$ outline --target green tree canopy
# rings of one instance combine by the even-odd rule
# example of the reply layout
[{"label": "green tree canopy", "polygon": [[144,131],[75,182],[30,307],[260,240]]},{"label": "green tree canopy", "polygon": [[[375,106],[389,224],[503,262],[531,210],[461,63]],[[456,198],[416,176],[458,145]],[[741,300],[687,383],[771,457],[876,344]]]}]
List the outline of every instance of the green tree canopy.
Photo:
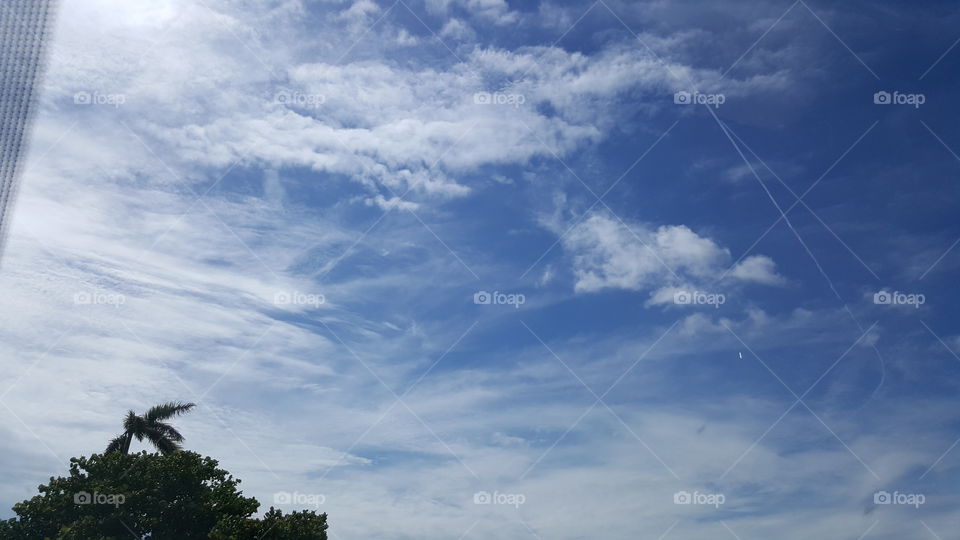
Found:
[{"label": "green tree canopy", "polygon": [[256,499],[244,496],[237,488],[240,481],[218,466],[217,460],[187,451],[178,451],[166,455],[145,453],[127,454],[116,452],[71,459],[70,476],[51,478],[48,484],[39,486],[39,495],[15,505],[13,509],[18,517],[0,522],[0,540],[85,539],[114,540],[148,537],[152,540],[195,539],[281,539],[326,540],[326,515],[313,512],[295,512],[285,515],[271,507],[262,519],[252,517],[260,505]]}]

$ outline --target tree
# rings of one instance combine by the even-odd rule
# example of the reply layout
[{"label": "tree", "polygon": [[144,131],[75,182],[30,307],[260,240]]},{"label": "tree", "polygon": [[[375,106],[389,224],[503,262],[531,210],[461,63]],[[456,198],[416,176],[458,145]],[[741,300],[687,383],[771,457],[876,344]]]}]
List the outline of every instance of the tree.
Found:
[{"label": "tree", "polygon": [[107,453],[118,451],[123,454],[128,454],[133,437],[140,441],[146,438],[163,454],[167,454],[180,450],[180,444],[184,439],[181,433],[172,426],[164,421],[175,416],[185,413],[194,407],[193,403],[168,402],[151,408],[142,416],[136,414],[130,409],[123,423],[124,432],[111,441],[105,451]]},{"label": "tree", "polygon": [[253,539],[274,540],[303,540],[326,539],[326,514],[317,514],[312,511],[293,512],[284,516],[281,511],[271,507],[262,519],[255,520],[251,519],[229,518],[218,523],[210,535],[211,540]]},{"label": "tree", "polygon": [[216,460],[187,450],[164,455],[147,453],[129,454],[118,452],[71,459],[69,476],[50,479],[48,484],[39,486],[39,494],[12,507],[18,517],[0,522],[0,540],[77,540],[84,539],[115,540],[148,537],[152,540],[195,539],[277,539],[326,540],[326,515],[313,512],[295,512],[285,515],[272,507],[261,520],[252,517],[259,507],[257,499],[243,496],[237,488],[240,481],[219,467]]}]

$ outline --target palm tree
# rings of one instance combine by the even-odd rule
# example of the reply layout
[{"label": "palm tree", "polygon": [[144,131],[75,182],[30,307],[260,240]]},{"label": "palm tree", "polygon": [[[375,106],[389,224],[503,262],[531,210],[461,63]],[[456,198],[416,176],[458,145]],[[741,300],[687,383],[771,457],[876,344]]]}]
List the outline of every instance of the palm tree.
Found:
[{"label": "palm tree", "polygon": [[106,453],[118,451],[124,454],[128,454],[132,438],[142,441],[145,437],[163,454],[169,454],[180,449],[180,444],[184,439],[180,432],[164,420],[185,413],[194,407],[195,403],[168,402],[151,408],[142,416],[129,411],[123,423],[124,432],[112,440],[106,449]]}]

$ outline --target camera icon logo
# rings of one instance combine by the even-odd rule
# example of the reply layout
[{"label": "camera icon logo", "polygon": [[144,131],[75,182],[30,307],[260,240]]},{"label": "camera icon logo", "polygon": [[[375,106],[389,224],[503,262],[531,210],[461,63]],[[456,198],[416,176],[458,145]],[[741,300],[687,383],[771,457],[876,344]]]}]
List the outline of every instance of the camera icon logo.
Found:
[{"label": "camera icon logo", "polygon": [[891,504],[892,500],[890,495],[891,494],[885,491],[879,491],[874,494],[874,504],[883,505]]},{"label": "camera icon logo", "polygon": [[87,305],[92,304],[93,299],[91,294],[86,292],[79,292],[74,294],[73,298],[74,304],[81,305]]},{"label": "camera icon logo", "polygon": [[692,294],[688,291],[679,291],[674,294],[674,303],[681,305],[689,305],[692,301]]},{"label": "camera icon logo", "polygon": [[491,93],[487,92],[478,92],[474,94],[474,103],[480,105],[492,104],[492,97]]},{"label": "camera icon logo", "polygon": [[678,504],[687,505],[692,503],[692,497],[690,493],[685,491],[679,491],[673,495],[674,504]]},{"label": "camera icon logo", "polygon": [[491,304],[492,300],[492,296],[489,292],[485,291],[477,291],[473,296],[473,300],[475,304],[480,305],[487,305]]},{"label": "camera icon logo", "polygon": [[92,97],[90,93],[85,91],[79,91],[74,94],[73,98],[75,104],[82,105],[88,105],[92,103]]},{"label": "camera icon logo", "polygon": [[880,305],[888,305],[892,303],[893,297],[889,292],[885,291],[880,291],[874,294],[874,303]]},{"label": "camera icon logo", "polygon": [[74,494],[74,503],[79,505],[88,504],[92,503],[92,497],[90,493],[85,491],[80,491]]},{"label": "camera icon logo", "polygon": [[473,498],[474,504],[483,505],[492,504],[492,497],[490,493],[485,491],[479,491],[474,494]]},{"label": "camera icon logo", "polygon": [[879,91],[874,94],[873,98],[874,104],[889,104],[892,102],[890,93],[885,91]]},{"label": "camera icon logo", "polygon": [[273,498],[274,504],[283,504],[281,505],[291,504],[292,500],[292,495],[288,492],[277,492],[273,494]]},{"label": "camera icon logo", "polygon": [[292,300],[290,294],[286,292],[277,292],[274,296],[274,304],[279,305],[286,305],[290,304]]},{"label": "camera icon logo", "polygon": [[280,90],[275,96],[275,102],[283,105],[288,103],[291,101],[289,92],[285,90]]},{"label": "camera icon logo", "polygon": [[684,91],[679,91],[674,94],[674,104],[690,104],[692,101],[692,97],[690,92]]}]

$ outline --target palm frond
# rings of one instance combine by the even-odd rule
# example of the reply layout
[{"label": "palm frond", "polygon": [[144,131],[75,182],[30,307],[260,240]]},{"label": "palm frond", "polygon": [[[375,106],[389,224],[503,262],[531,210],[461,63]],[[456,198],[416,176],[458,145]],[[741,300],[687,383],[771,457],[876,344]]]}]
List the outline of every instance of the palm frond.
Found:
[{"label": "palm frond", "polygon": [[122,452],[126,442],[127,435],[128,434],[124,433],[112,439],[105,450],[105,453],[109,453],[115,451],[120,451]]},{"label": "palm frond", "polygon": [[156,422],[150,426],[150,427],[169,439],[175,442],[181,442],[185,439],[178,430],[171,425],[163,422]]},{"label": "palm frond", "polygon": [[170,402],[151,407],[142,418],[149,424],[168,419],[186,412],[195,407],[195,403]]},{"label": "palm frond", "polygon": [[158,430],[150,428],[145,431],[146,438],[163,454],[169,454],[180,449],[179,443],[171,440]]},{"label": "palm frond", "polygon": [[142,429],[143,425],[143,418],[136,414],[133,410],[129,410],[123,422],[124,431],[129,432],[136,432]]}]

